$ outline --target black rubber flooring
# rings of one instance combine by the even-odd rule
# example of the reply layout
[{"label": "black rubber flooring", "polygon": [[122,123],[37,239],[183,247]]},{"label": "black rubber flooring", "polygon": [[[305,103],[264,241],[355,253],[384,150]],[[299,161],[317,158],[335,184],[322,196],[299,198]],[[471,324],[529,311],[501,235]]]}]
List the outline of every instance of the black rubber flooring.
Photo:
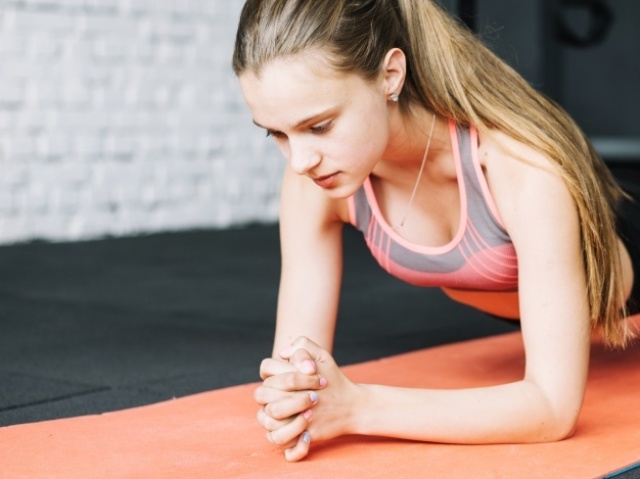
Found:
[{"label": "black rubber flooring", "polygon": [[[0,425],[5,425],[114,410],[256,380],[260,360],[271,353],[280,258],[277,226],[255,226],[232,230],[177,233],[66,244],[35,243],[0,247]],[[513,326],[450,302],[439,290],[414,288],[388,276],[374,263],[359,234],[350,228],[345,231],[345,280],[335,350],[338,363],[348,364],[438,344],[513,330]]]}]

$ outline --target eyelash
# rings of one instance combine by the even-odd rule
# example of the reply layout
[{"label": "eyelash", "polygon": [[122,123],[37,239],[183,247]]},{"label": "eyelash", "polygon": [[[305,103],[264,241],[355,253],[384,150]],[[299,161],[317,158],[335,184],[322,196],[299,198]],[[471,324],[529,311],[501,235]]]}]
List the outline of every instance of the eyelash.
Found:
[{"label": "eyelash", "polygon": [[[318,126],[310,127],[311,132],[315,134],[319,134],[326,133],[330,128],[332,122],[329,122]],[[266,137],[270,137],[272,136],[275,138],[281,138],[285,136],[283,132],[272,130],[266,130]]]},{"label": "eyelash", "polygon": [[278,131],[267,130],[266,133],[266,137],[272,137],[278,138],[282,137],[284,135],[282,132]]},{"label": "eyelash", "polygon": [[327,123],[320,125],[312,127],[309,129],[314,133],[319,134],[324,133],[328,131],[331,125],[331,122],[327,122]]}]

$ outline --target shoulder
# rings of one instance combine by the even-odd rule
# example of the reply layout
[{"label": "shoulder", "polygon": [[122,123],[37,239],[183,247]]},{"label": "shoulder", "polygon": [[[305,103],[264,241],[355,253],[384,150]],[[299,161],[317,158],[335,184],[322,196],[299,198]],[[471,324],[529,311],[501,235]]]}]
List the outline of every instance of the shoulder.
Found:
[{"label": "shoulder", "polygon": [[[564,221],[575,213],[575,205],[557,164],[550,158],[533,148],[499,131],[493,130],[488,134],[479,136],[479,160],[498,209],[508,230],[517,229],[527,220],[522,216],[531,215],[529,219],[548,214],[551,209],[561,216],[557,220]],[[552,214],[549,220],[557,216]]]},{"label": "shoulder", "polygon": [[492,130],[487,134],[479,134],[479,145],[478,150],[480,163],[485,170],[496,176],[509,176],[510,181],[526,181],[532,175],[550,179],[561,177],[558,167],[553,161],[542,153],[530,146],[525,144],[498,130]]}]

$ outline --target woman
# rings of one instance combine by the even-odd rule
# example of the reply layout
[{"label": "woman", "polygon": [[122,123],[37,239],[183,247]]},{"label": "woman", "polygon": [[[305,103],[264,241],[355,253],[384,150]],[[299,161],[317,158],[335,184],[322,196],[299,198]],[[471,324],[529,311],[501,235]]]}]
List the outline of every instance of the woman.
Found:
[{"label": "woman", "polygon": [[[572,434],[584,395],[591,330],[598,327],[610,345],[623,345],[630,337],[623,319],[633,282],[633,267],[627,250],[616,232],[615,208],[624,195],[577,125],[558,107],[538,93],[431,0],[247,0],[240,19],[233,64],[255,124],[266,129],[288,160],[282,187],[281,210],[282,271],[273,357],[261,363],[262,386],[257,388],[258,418],[271,442],[282,447],[287,460],[295,461],[307,456],[311,442],[348,434],[366,434],[451,443],[511,443],[561,440]],[[341,228],[347,222],[362,230],[374,256],[388,272],[417,285],[442,287],[450,297],[491,314],[520,320],[526,352],[526,371],[521,381],[486,388],[454,390],[411,389],[351,383],[330,356],[335,328],[342,265]]]}]

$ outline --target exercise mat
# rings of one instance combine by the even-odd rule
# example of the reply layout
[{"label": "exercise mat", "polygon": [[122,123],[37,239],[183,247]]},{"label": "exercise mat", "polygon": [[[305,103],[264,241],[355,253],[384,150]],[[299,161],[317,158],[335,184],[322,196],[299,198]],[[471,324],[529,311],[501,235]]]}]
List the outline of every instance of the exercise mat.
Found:
[{"label": "exercise mat", "polygon": [[[640,461],[640,341],[623,351],[606,350],[598,338],[594,338],[586,397],[575,435],[569,439],[554,443],[515,445],[447,445],[382,438],[349,436],[329,441],[312,443],[310,455],[300,463],[286,463],[278,449],[268,443],[255,418],[257,408],[252,399],[255,383],[198,394],[166,402],[110,413],[0,428],[0,479],[31,479],[212,478],[368,478],[414,478],[419,477],[493,479],[601,478]],[[452,388],[483,386],[516,380],[523,375],[524,357],[520,332],[436,347],[346,367],[344,371],[353,381],[382,383],[407,387]],[[636,330],[640,323],[638,316],[633,318]]]}]

